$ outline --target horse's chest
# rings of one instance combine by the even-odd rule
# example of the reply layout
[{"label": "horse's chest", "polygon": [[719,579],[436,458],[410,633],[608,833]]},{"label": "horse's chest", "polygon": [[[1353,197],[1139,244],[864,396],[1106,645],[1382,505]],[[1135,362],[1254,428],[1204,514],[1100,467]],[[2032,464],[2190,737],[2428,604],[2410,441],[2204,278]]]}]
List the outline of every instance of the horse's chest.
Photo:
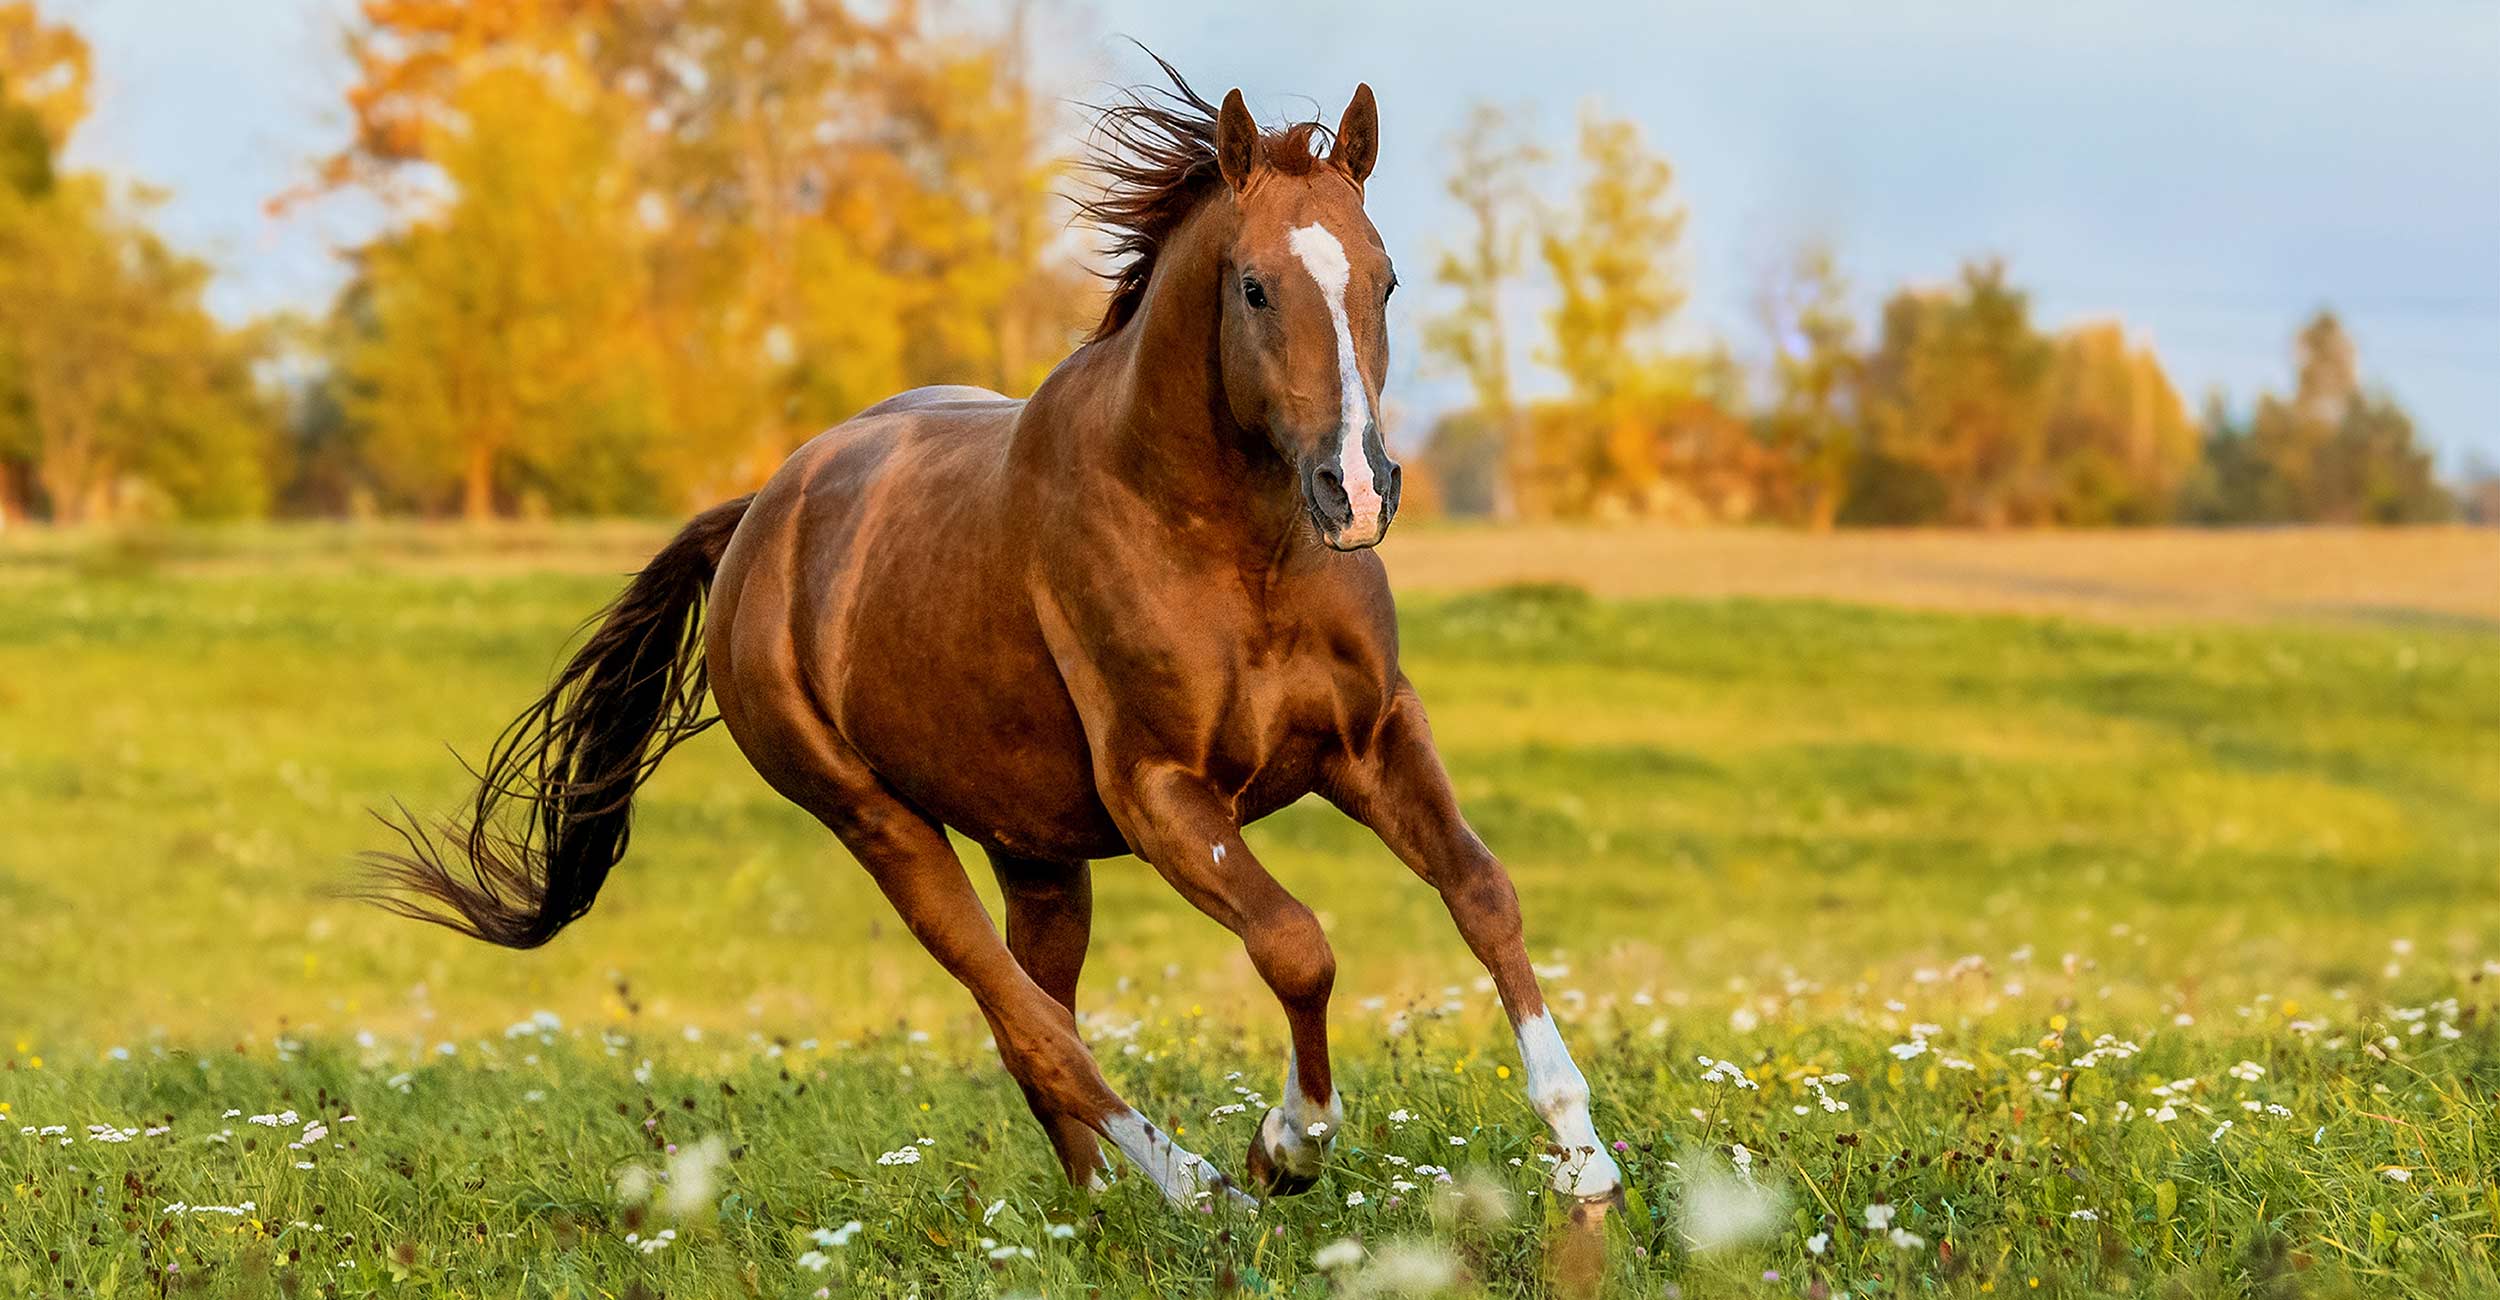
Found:
[{"label": "horse's chest", "polygon": [[1373,730],[1387,699],[1387,679],[1356,658],[1331,655],[1263,655],[1243,654],[1228,675],[1230,689],[1216,716],[1205,761],[1211,778],[1247,802],[1290,802],[1313,787],[1326,760]]}]

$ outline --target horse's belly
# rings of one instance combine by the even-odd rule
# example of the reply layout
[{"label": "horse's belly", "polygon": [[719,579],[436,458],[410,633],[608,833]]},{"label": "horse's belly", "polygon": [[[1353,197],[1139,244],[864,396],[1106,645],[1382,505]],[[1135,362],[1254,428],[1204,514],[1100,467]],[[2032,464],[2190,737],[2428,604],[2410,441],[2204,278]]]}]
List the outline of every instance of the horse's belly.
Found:
[{"label": "horse's belly", "polygon": [[864,591],[860,630],[846,650],[838,712],[845,735],[882,779],[924,813],[986,846],[1016,854],[1054,860],[1103,857],[1125,852],[1127,847],[1097,795],[1083,727],[1037,634],[1021,635],[1013,610],[999,608],[941,632],[922,622],[876,618],[873,589]]}]

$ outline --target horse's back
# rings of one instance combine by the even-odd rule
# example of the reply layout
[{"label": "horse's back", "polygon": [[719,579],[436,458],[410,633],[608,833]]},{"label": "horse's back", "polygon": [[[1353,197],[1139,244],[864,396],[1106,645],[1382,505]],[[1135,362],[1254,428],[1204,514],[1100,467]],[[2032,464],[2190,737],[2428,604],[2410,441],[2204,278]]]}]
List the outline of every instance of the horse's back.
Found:
[{"label": "horse's back", "polygon": [[984,406],[1002,403],[1019,408],[1023,403],[992,390],[972,385],[947,384],[925,386],[908,390],[864,408],[844,424],[896,413],[952,406]]}]

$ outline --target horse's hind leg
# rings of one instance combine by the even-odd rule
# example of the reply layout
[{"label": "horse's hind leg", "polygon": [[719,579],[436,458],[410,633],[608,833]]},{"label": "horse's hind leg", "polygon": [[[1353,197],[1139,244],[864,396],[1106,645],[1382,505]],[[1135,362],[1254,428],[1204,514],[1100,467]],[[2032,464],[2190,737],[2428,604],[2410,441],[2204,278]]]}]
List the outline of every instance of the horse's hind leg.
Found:
[{"label": "horse's hind leg", "polygon": [[1119,1097],[1106,1081],[1077,1032],[1072,1013],[1022,968],[989,919],[943,832],[862,772],[836,799],[809,802],[869,872],[904,922],[936,960],[970,990],[994,1030],[1003,1061],[1022,1086],[1055,1113],[1075,1119],[1118,1148],[1171,1199],[1184,1205],[1218,1193],[1248,1202],[1212,1164],[1177,1145]]},{"label": "horse's hind leg", "polygon": [[[1085,862],[1057,863],[1008,855],[992,850],[989,855],[1005,902],[1006,944],[1019,965],[1053,1000],[1073,1014],[1078,981],[1090,939],[1092,912],[1091,865]],[[1100,1187],[1107,1164],[1095,1132],[1081,1120],[1056,1110],[1038,1089],[1024,1085],[1025,1098],[1048,1133],[1071,1182]]]}]

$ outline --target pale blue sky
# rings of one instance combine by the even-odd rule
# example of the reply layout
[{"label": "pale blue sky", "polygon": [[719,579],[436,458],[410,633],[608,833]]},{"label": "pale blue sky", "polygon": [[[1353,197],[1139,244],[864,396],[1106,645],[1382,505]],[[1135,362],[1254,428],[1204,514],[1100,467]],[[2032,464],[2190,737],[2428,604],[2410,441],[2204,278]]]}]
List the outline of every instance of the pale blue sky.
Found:
[{"label": "pale blue sky", "polygon": [[[1371,80],[1383,104],[1384,154],[1370,202],[1407,274],[1392,395],[1418,415],[1446,400],[1450,383],[1421,369],[1413,339],[1433,243],[1455,227],[1438,189],[1449,130],[1473,98],[1532,105],[1558,151],[1583,100],[1638,119],[1673,162],[1691,216],[1686,261],[1695,296],[1687,325],[1759,349],[1749,304],[1766,266],[1809,236],[1833,243],[1868,309],[1889,285],[1947,278],[1965,256],[2002,254],[2049,324],[2114,313],[2152,339],[2191,401],[2218,383],[2239,403],[2284,378],[2288,337],[2307,310],[2331,302],[2352,323],[2367,371],[2395,388],[2454,466],[2470,448],[2500,461],[2500,5],[2464,0],[2359,3],[1828,3],[1360,4],[1323,0],[1196,6],[1142,0],[1044,0],[1070,90],[1139,76],[1142,59],[1110,36],[1142,39],[1214,93],[1239,83],[1265,117],[1336,113],[1356,80]],[[213,302],[227,314],[324,303],[342,274],[334,249],[369,229],[371,215],[346,202],[270,219],[261,206],[343,136],[341,31],[351,0],[51,0],[46,10],[76,20],[98,47],[99,112],[74,145],[79,159],[169,188],[168,233],[221,267]]]}]

